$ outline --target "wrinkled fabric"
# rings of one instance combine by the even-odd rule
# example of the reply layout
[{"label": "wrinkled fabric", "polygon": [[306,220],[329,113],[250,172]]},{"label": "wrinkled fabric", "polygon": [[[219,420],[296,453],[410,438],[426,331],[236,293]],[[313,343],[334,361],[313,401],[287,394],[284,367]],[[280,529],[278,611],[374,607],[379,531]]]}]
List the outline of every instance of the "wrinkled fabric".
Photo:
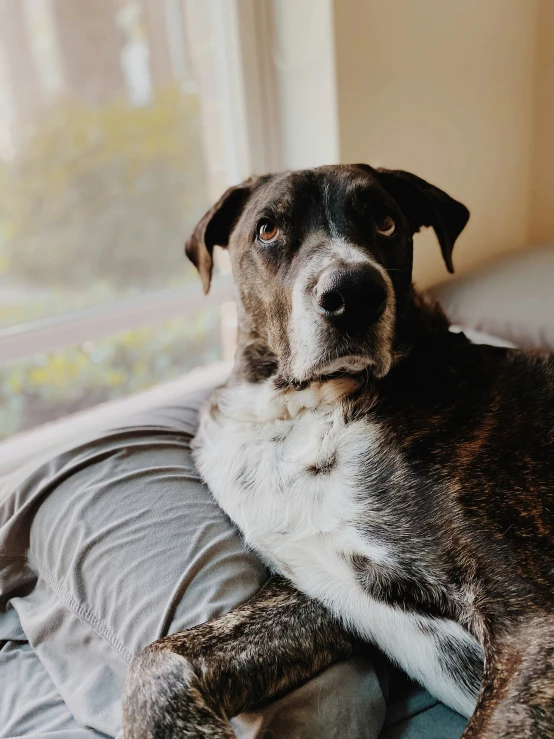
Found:
[{"label": "wrinkled fabric", "polygon": [[554,270],[554,245],[548,245],[529,249],[504,256],[467,275],[451,278],[446,282],[430,289],[434,296],[438,298],[450,319],[456,323],[506,340],[522,348],[545,349],[554,353],[554,292],[552,285]]}]

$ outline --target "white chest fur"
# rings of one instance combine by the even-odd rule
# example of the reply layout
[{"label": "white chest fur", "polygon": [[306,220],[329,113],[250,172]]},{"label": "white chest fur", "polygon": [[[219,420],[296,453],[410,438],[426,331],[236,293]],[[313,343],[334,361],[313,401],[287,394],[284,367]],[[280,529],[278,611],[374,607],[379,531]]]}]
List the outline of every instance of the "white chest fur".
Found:
[{"label": "white chest fur", "polygon": [[[295,408],[292,416],[287,403],[288,396],[275,394],[262,404],[259,396],[268,389],[257,385],[223,390],[218,398],[219,412],[203,417],[197,440],[197,459],[200,469],[218,501],[240,528],[249,544],[271,559],[279,553],[284,540],[288,549],[291,543],[314,537],[345,531],[349,524],[359,518],[360,505],[352,493],[360,456],[372,444],[371,431],[360,422],[345,425],[340,406],[306,407]],[[313,397],[294,397],[295,403],[313,401]],[[237,405],[242,409],[234,413]]]},{"label": "white chest fur", "polygon": [[[242,532],[248,544],[257,551],[268,564],[292,580],[298,588],[323,602],[362,636],[375,642],[412,675],[453,708],[469,715],[473,709],[473,698],[444,674],[436,641],[425,632],[437,633],[437,628],[447,637],[465,645],[472,638],[457,624],[407,613],[376,600],[363,589],[351,565],[351,557],[357,555],[395,570],[395,557],[389,546],[363,536],[358,527],[361,519],[371,517],[371,495],[360,489],[360,469],[378,465],[384,451],[378,427],[364,420],[345,422],[340,398],[352,390],[351,380],[337,380],[302,391],[278,392],[268,383],[229,386],[218,391],[211,408],[203,415],[195,442],[195,456],[198,468],[218,502]],[[432,629],[423,628],[432,621]]]}]

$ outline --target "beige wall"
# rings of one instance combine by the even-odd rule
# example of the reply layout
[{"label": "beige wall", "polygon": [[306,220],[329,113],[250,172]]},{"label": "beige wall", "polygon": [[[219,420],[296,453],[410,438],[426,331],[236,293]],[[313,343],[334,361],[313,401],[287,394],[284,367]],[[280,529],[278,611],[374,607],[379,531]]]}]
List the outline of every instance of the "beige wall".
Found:
[{"label": "beige wall", "polygon": [[[538,143],[532,148],[535,52],[538,0],[390,0],[334,0],[340,159],[410,170],[440,186],[468,205],[472,214],[469,225],[455,248],[454,261],[458,275],[502,252],[523,247],[528,240],[531,152],[535,152],[534,162],[542,180],[554,184],[553,140],[549,160],[541,157],[548,138],[554,138],[553,61],[552,34],[540,27],[537,31],[550,65],[549,78],[539,77],[543,101]],[[416,236],[415,279],[422,286],[447,278],[438,247],[430,233]],[[554,228],[554,213],[540,219],[541,227]],[[554,15],[554,0],[542,0],[551,20]],[[533,231],[539,239],[538,221]]]},{"label": "beige wall", "polygon": [[531,159],[531,174],[528,230],[530,244],[550,242],[554,243],[554,4],[553,0],[539,0],[536,46],[534,101],[534,120]]}]

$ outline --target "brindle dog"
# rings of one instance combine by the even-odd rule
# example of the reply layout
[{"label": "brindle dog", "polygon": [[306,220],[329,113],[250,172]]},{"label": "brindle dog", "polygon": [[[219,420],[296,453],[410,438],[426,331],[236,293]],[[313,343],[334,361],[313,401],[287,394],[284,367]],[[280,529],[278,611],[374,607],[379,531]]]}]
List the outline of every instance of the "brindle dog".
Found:
[{"label": "brindle dog", "polygon": [[554,358],[545,354],[473,345],[462,335],[452,333],[441,309],[418,295],[411,283],[413,234],[423,226],[433,226],[450,272],[453,244],[470,217],[466,207],[412,174],[352,164],[254,178],[228,191],[200,222],[185,248],[209,290],[214,244],[229,248],[238,291],[239,345],[234,372],[201,417],[195,460],[215,496],[275,574],[267,586],[252,600],[224,616],[151,645],[132,663],[123,700],[126,739],[182,737],[233,738],[229,718],[279,695],[371,640],[449,705],[471,717],[463,738],[554,737]]}]

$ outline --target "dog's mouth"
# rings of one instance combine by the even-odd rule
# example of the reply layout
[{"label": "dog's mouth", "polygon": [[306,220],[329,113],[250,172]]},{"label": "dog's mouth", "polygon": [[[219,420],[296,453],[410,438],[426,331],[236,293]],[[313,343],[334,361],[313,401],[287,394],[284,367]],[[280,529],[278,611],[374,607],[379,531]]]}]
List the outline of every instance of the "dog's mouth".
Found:
[{"label": "dog's mouth", "polygon": [[350,354],[341,356],[326,362],[321,363],[313,369],[315,374],[322,375],[327,375],[342,372],[350,374],[355,374],[363,371],[370,367],[375,362],[370,356],[361,354]]},{"label": "dog's mouth", "polygon": [[303,378],[298,378],[302,384],[313,381],[320,381],[323,379],[347,375],[358,375],[364,372],[368,372],[378,378],[385,376],[388,372],[391,366],[392,360],[390,356],[375,356],[368,354],[347,354],[330,359],[321,361],[309,368]]}]

